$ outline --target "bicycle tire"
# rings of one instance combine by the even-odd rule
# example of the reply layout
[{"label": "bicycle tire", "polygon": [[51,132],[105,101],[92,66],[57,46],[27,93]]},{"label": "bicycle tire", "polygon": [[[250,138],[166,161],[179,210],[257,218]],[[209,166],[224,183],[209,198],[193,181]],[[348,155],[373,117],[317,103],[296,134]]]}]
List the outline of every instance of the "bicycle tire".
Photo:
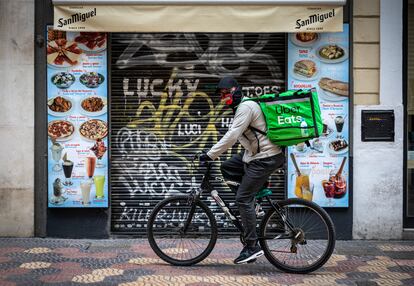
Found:
[{"label": "bicycle tire", "polygon": [[182,260],[174,258],[170,256],[166,253],[158,246],[155,238],[154,237],[154,221],[156,218],[158,213],[166,206],[171,203],[175,201],[179,201],[188,200],[189,196],[175,196],[165,199],[157,204],[151,213],[149,217],[147,228],[148,241],[151,247],[158,257],[170,264],[177,266],[188,266],[193,265],[200,262],[206,258],[210,254],[214,247],[216,243],[217,239],[217,226],[215,218],[212,212],[202,201],[198,200],[192,203],[198,207],[206,214],[211,226],[211,234],[210,239],[206,248],[200,254],[195,257],[188,259]]},{"label": "bicycle tire", "polygon": [[325,223],[327,232],[327,245],[325,251],[318,260],[314,263],[306,267],[293,267],[282,262],[274,257],[265,237],[266,233],[266,227],[273,215],[275,215],[280,218],[276,213],[276,211],[272,208],[266,213],[260,225],[260,234],[261,238],[259,241],[266,258],[275,266],[279,269],[285,272],[290,273],[303,274],[315,271],[324,265],[332,255],[335,245],[335,237],[336,237],[334,224],[325,210],[313,202],[297,198],[293,198],[277,202],[281,208],[285,208],[288,206],[296,206],[305,207],[315,212],[322,220]]}]

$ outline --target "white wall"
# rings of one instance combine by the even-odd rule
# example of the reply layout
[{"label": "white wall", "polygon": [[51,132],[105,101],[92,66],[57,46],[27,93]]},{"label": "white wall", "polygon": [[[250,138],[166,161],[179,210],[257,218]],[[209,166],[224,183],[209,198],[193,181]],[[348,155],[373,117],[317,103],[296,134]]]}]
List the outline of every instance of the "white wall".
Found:
[{"label": "white wall", "polygon": [[0,0],[0,135],[0,236],[32,236],[34,227],[34,0]]},{"label": "white wall", "polygon": [[[402,0],[381,0],[380,35],[380,105],[354,106],[354,185],[353,238],[358,239],[398,239],[402,237],[403,201],[403,119],[402,67]],[[386,109],[395,111],[395,142],[391,143],[381,142],[361,142],[361,111],[365,109]]]}]

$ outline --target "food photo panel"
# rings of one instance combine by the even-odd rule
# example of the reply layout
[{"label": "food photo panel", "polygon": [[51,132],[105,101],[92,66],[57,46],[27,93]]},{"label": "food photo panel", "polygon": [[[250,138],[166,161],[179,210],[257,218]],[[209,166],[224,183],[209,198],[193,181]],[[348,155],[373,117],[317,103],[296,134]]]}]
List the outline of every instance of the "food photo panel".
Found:
[{"label": "food photo panel", "polygon": [[108,208],[108,155],[107,148],[108,144],[107,55],[106,51],[107,41],[107,33],[80,33],[57,31],[48,26],[47,31],[47,93],[48,131],[48,207],[53,208]]},{"label": "food photo panel", "polygon": [[323,122],[323,130],[320,137],[312,139],[309,146],[303,143],[289,147],[287,194],[289,198],[301,198],[313,201],[323,207],[349,207],[348,197],[349,157],[349,100],[350,96],[349,87],[349,24],[344,24],[343,32],[333,33],[294,33],[288,36],[288,89],[305,89],[316,88]]}]

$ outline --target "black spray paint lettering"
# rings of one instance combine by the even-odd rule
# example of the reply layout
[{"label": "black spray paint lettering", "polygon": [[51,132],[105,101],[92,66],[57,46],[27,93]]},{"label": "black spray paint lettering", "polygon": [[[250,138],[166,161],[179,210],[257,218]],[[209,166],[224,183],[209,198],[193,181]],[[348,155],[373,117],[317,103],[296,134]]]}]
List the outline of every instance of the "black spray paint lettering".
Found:
[{"label": "black spray paint lettering", "polygon": [[[177,76],[188,78],[218,78],[224,75],[238,77],[248,72],[250,63],[260,64],[265,66],[276,84],[283,84],[283,74],[278,62],[273,56],[262,51],[269,42],[271,36],[267,34],[258,34],[258,38],[255,44],[247,50],[245,47],[246,43],[243,34],[232,34],[231,37],[227,34],[206,34],[203,36],[208,37],[208,47],[202,47],[195,34],[187,33],[189,34],[145,34],[131,39],[125,40],[121,39],[117,40],[120,44],[128,43],[128,47],[124,51],[119,57],[115,65],[119,69],[130,68],[134,66],[148,66],[156,64],[163,67],[176,69]],[[259,77],[251,76],[250,82],[260,84],[264,81],[268,82],[268,79],[263,80]],[[195,66],[204,66],[208,73],[197,73],[193,72]],[[150,49],[152,53],[139,56],[139,51],[145,47]],[[187,54],[190,56],[183,56],[177,60],[168,60],[171,58],[178,59],[174,56],[178,53]],[[233,49],[227,53],[218,52],[221,50],[228,50],[230,46]],[[237,68],[227,68],[226,65],[237,66]]]}]

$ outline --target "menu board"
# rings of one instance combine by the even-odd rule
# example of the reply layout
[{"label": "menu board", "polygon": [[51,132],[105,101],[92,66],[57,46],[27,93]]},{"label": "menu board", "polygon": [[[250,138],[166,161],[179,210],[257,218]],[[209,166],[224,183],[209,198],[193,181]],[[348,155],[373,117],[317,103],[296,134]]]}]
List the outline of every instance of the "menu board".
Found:
[{"label": "menu board", "polygon": [[56,31],[48,26],[47,31],[47,92],[48,132],[48,206],[52,208],[93,208],[108,207],[108,157],[107,153],[108,139],[107,90],[107,35],[103,33],[70,32]]},{"label": "menu board", "polygon": [[311,140],[309,147],[304,143],[288,147],[288,197],[293,198],[297,197],[310,200],[324,207],[349,207],[349,95],[349,24],[344,24],[343,32],[337,33],[299,33],[289,34],[288,49],[288,89],[305,89],[316,88],[319,100],[323,122],[323,134],[318,138]]}]

